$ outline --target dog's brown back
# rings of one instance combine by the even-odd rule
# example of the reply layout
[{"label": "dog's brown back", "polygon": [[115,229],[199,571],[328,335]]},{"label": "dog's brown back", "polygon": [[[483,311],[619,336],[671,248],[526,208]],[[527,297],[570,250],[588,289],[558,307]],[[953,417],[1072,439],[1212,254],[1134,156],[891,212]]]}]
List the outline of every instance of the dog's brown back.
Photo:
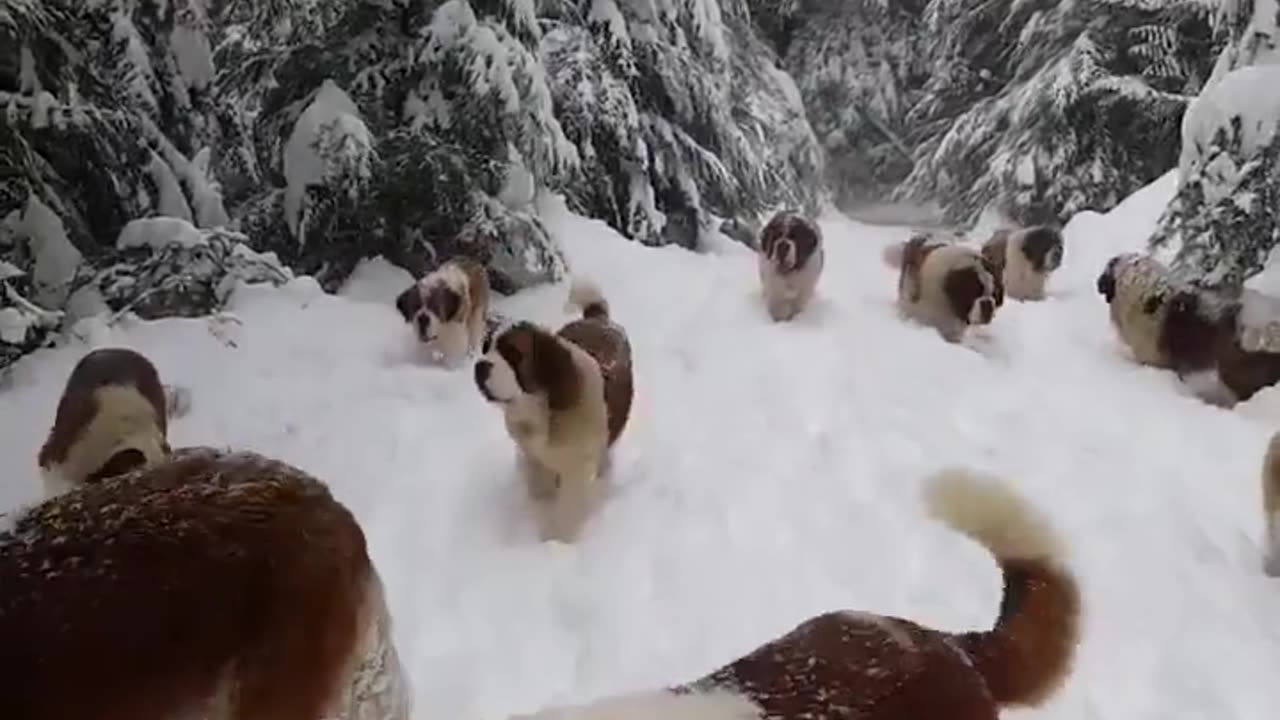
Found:
[{"label": "dog's brown back", "polygon": [[[628,421],[634,393],[632,366],[632,351],[628,336],[622,328],[610,320],[607,314],[587,315],[593,311],[593,305],[584,308],[584,318],[567,323],[558,333],[559,337],[574,343],[588,353],[599,365],[604,385],[608,430],[608,443],[611,447],[622,433]],[[594,313],[599,311],[599,306],[594,306]]]},{"label": "dog's brown back", "polygon": [[467,278],[469,301],[468,305],[470,313],[487,313],[490,298],[490,290],[487,271],[483,265],[476,260],[467,256],[457,256],[453,260],[460,268]]},{"label": "dog's brown back", "polygon": [[50,499],[17,518],[11,530],[0,534],[0,638],[0,677],[4,677],[4,716],[29,720],[167,720],[213,699],[225,702],[229,720],[317,720],[337,701],[360,636],[374,575],[360,527],[320,482],[293,467],[252,454],[190,449],[179,452],[173,460]]}]

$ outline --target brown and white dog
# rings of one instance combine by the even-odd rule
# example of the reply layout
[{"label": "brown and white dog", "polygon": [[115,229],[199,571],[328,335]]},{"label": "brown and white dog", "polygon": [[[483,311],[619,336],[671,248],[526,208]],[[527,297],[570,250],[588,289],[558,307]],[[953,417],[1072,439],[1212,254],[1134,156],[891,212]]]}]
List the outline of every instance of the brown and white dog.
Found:
[{"label": "brown and white dog", "polygon": [[1065,563],[1063,543],[1030,505],[1001,482],[952,468],[933,476],[926,498],[936,518],[979,543],[992,553],[1004,576],[1004,595],[994,627],[988,630],[957,633],[933,629],[899,617],[841,610],[811,618],[786,634],[694,682],[678,687],[634,693],[518,717],[522,720],[808,720],[815,718],[855,718],[859,720],[997,720],[1001,708],[1042,704],[1062,685],[1071,671],[1078,642],[1081,599],[1074,575]]},{"label": "brown and white dog", "polygon": [[1262,484],[1262,506],[1264,525],[1264,552],[1263,565],[1265,574],[1275,577],[1280,577],[1280,432],[1276,432],[1270,439],[1265,452],[1261,476]]},{"label": "brown and white dog", "polygon": [[1246,290],[1238,297],[1228,299],[1176,281],[1161,262],[1142,253],[1123,253],[1110,259],[1097,279],[1097,290],[1108,303],[1112,326],[1138,363],[1175,371],[1182,379],[1200,387],[1192,387],[1204,401],[1227,406],[1249,399],[1260,390],[1280,382],[1280,347],[1270,346],[1254,337],[1257,325],[1267,325],[1267,316],[1260,321],[1254,316],[1271,314],[1270,324],[1280,324],[1280,306],[1252,290]]},{"label": "brown and white dog", "polygon": [[904,243],[895,243],[885,247],[882,258],[891,267],[899,269],[897,296],[897,309],[906,317],[934,328],[949,342],[960,342],[969,326],[988,325],[1004,302],[1003,285],[999,275],[977,250],[962,244],[924,234],[917,234]]},{"label": "brown and white dog", "polygon": [[758,247],[758,270],[767,311],[774,321],[788,321],[803,311],[813,298],[825,261],[822,232],[817,223],[793,213],[780,212],[774,215],[761,231]]},{"label": "brown and white dog", "polygon": [[412,324],[417,338],[429,352],[439,355],[446,366],[457,367],[474,353],[479,351],[486,333],[486,320],[490,299],[490,286],[485,268],[475,260],[464,256],[457,256],[447,261],[397,296],[396,305],[406,322]]},{"label": "brown and white dog", "polygon": [[84,355],[72,369],[56,408],[55,418],[37,457],[46,498],[89,484],[93,484],[135,468],[161,461],[170,451],[167,439],[168,403],[158,372],[149,359],[137,351],[125,348],[99,348]]},{"label": "brown and white dog", "polygon": [[610,450],[626,427],[633,398],[632,351],[626,331],[611,319],[608,303],[595,285],[577,280],[570,290],[570,303],[582,309],[582,319],[571,321],[554,334],[532,322],[518,322],[496,333],[486,345],[486,353],[474,366],[474,382],[486,401],[502,407],[507,432],[516,444],[529,493],[539,504],[543,538],[570,542],[577,537],[591,509],[600,475],[607,469]]},{"label": "brown and white dog", "polygon": [[4,716],[28,720],[58,720],[93,717],[103,720],[167,720],[185,716],[225,720],[323,720],[408,720],[410,694],[392,641],[389,612],[359,524],[321,482],[288,465],[253,454],[194,448],[181,451],[174,458],[62,494],[0,519],[0,587],[5,588],[0,614],[0,677],[4,677]]},{"label": "brown and white dog", "polygon": [[1051,274],[1061,266],[1065,247],[1061,231],[1045,224],[1017,230],[1011,229],[997,230],[981,249],[981,254],[1002,280],[1004,291],[1007,297],[1019,300],[1044,300],[1046,283]]}]

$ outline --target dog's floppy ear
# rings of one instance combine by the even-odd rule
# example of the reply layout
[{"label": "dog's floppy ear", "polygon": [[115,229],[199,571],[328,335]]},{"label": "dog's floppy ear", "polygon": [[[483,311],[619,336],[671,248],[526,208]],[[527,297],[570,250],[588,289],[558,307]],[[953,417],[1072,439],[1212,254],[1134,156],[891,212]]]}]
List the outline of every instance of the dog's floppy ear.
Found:
[{"label": "dog's floppy ear", "polygon": [[1116,292],[1116,280],[1115,276],[1116,260],[1111,259],[1097,278],[1096,287],[1098,292],[1105,297],[1106,302],[1111,303],[1114,299]]},{"label": "dog's floppy ear", "polygon": [[397,296],[396,303],[396,307],[406,322],[411,321],[416,313],[421,309],[423,303],[418,286],[416,282],[409,287]]},{"label": "dog's floppy ear", "polygon": [[561,411],[569,409],[577,401],[580,394],[581,380],[571,354],[554,335],[544,332],[534,332],[528,334],[530,354],[527,361],[546,394],[548,407],[552,410]]},{"label": "dog's floppy ear", "polygon": [[135,448],[127,448],[114,454],[99,468],[85,478],[85,484],[95,484],[116,476],[124,474],[146,464],[146,458],[142,451]]}]

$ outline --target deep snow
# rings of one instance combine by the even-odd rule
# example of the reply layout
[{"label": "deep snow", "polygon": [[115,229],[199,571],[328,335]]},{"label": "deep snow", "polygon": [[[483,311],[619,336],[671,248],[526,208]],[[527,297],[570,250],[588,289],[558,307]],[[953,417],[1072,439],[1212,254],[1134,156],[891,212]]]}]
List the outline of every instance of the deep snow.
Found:
[{"label": "deep snow", "polygon": [[[693,678],[780,634],[813,613],[843,607],[893,613],[956,631],[991,624],[999,601],[1000,577],[984,551],[927,520],[918,497],[925,474],[946,464],[968,464],[1006,476],[1047,513],[1071,544],[1088,611],[1076,674],[1045,712],[1011,712],[1011,717],[1137,720],[1269,719],[1280,704],[1280,583],[1260,575],[1259,467],[1266,438],[1280,423],[1280,392],[1268,391],[1230,412],[1191,399],[1169,374],[1129,363],[1114,338],[1094,278],[1110,254],[1139,247],[1174,188],[1172,173],[1105,216],[1084,212],[1068,226],[1066,260],[1043,304],[1007,303],[976,353],[897,318],[890,306],[896,277],[879,259],[882,245],[909,232],[831,217],[824,222],[829,254],[817,304],[792,324],[772,324],[763,312],[752,255],[726,240],[709,255],[641,247],[544,199],[544,212],[575,268],[601,282],[634,344],[638,393],[631,424],[617,449],[612,494],[575,547],[537,543],[498,411],[482,403],[467,370],[453,373],[407,362],[408,334],[391,302],[408,277],[379,261],[368,263],[340,297],[324,295],[306,278],[283,289],[248,288],[232,300],[242,324],[222,324],[220,341],[202,319],[136,322],[88,333],[89,345],[124,344],[148,352],[167,381],[191,388],[192,409],[172,426],[175,443],[220,443],[255,449],[292,462],[324,478],[362,520],[390,594],[401,652],[413,675],[417,718],[479,719]],[[87,347],[43,351],[21,362],[0,401],[1,509],[36,497],[35,455],[69,368]],[[501,312],[557,324],[565,320],[563,286],[532,290],[500,303]]]}]

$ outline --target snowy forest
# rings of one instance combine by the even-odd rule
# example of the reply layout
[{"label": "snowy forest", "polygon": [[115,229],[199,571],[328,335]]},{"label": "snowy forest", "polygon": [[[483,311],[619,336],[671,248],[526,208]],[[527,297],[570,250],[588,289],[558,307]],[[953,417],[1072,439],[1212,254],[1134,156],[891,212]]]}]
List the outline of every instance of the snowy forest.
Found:
[{"label": "snowy forest", "polygon": [[237,281],[278,282],[302,273],[335,291],[363,258],[380,255],[417,276],[458,253],[484,261],[496,291],[506,293],[564,277],[565,261],[539,220],[534,199],[541,190],[563,194],[574,212],[600,219],[638,243],[699,249],[708,233],[721,232],[749,244],[764,217],[778,208],[851,210],[887,201],[936,204],[944,222],[964,227],[990,209],[1018,222],[1064,222],[1079,210],[1103,210],[1176,167],[1181,185],[1149,245],[1205,286],[1236,287],[1260,269],[1280,236],[1280,139],[1268,130],[1280,116],[1278,0],[580,0],[0,0],[0,368],[94,316],[202,316],[218,311]]}]

